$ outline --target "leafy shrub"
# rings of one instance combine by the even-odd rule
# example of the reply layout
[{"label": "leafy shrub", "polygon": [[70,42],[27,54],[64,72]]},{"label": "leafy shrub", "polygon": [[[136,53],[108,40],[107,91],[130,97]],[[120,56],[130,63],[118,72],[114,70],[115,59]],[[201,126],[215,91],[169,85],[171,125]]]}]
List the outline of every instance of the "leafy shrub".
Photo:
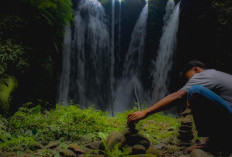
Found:
[{"label": "leafy shrub", "polygon": [[[10,136],[10,139],[2,138],[2,144],[0,141],[0,148],[17,150],[21,150],[24,148],[31,148],[36,141],[46,144],[50,141],[58,140],[62,142],[68,141],[69,143],[74,142],[81,145],[85,145],[89,142],[97,140],[101,140],[103,136],[107,136],[110,132],[115,131],[119,131],[123,130],[126,126],[126,118],[128,114],[136,110],[136,109],[117,114],[114,118],[110,116],[105,112],[99,111],[92,108],[82,109],[77,105],[61,106],[57,104],[56,109],[49,111],[44,111],[42,114],[40,104],[33,108],[28,108],[28,106],[32,106],[32,103],[27,103],[24,107],[20,108],[8,121],[2,121],[3,124],[8,123],[9,129],[7,130],[3,127],[2,131],[6,130],[4,137]],[[139,122],[137,126],[141,133],[145,135],[155,142],[163,138],[168,137],[172,137],[176,135],[178,125],[180,121],[170,116],[166,116],[162,114],[157,114]],[[125,152],[119,152],[115,147],[115,151],[111,152],[107,152],[111,155],[122,153],[127,153]],[[174,133],[171,131],[167,131],[170,129],[174,129]],[[21,145],[16,144],[20,141]],[[83,141],[86,140],[86,143]]]},{"label": "leafy shrub", "polygon": [[64,25],[68,23],[73,20],[72,4],[71,0],[33,0],[22,0],[25,2],[30,4],[35,7],[42,12],[42,14],[47,21],[47,23],[51,25],[52,26],[53,26],[58,23],[56,22],[58,21]]},{"label": "leafy shrub", "polygon": [[[0,42],[0,76],[3,76],[10,73],[9,72],[14,66],[14,69],[16,69],[20,71],[24,68],[23,67],[28,65],[28,64],[23,57],[24,51],[23,47],[20,45],[14,43],[10,40],[8,40],[4,43]],[[12,74],[12,71],[11,72]]]}]

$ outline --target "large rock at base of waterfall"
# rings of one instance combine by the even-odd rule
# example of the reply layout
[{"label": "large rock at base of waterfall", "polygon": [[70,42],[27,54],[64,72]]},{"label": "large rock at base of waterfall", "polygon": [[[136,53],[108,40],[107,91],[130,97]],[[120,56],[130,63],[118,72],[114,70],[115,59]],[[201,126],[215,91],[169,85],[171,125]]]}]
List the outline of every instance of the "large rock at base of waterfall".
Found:
[{"label": "large rock at base of waterfall", "polygon": [[106,143],[110,150],[112,150],[117,144],[119,149],[126,143],[126,139],[125,136],[120,132],[116,131],[111,133],[110,134],[106,140]]},{"label": "large rock at base of waterfall", "polygon": [[142,145],[137,144],[132,146],[132,150],[133,154],[145,154],[146,150],[146,148]]},{"label": "large rock at base of waterfall", "polygon": [[139,142],[145,140],[146,141],[150,144],[149,140],[144,136],[139,134],[135,134],[128,136],[126,140],[126,143],[131,146],[135,145],[136,144],[141,143]]},{"label": "large rock at base of waterfall", "polygon": [[200,149],[196,149],[192,151],[190,155],[190,157],[215,157],[213,155],[204,151]]}]

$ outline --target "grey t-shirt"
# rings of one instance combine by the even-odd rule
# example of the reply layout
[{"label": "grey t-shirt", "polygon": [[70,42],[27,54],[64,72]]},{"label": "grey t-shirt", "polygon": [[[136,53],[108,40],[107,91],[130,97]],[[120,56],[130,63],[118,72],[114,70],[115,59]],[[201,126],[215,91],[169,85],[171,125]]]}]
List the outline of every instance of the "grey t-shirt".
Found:
[{"label": "grey t-shirt", "polygon": [[187,92],[188,92],[190,88],[194,85],[201,85],[211,90],[220,96],[231,106],[232,106],[232,75],[219,71],[212,69],[208,69],[194,75],[180,90]]}]

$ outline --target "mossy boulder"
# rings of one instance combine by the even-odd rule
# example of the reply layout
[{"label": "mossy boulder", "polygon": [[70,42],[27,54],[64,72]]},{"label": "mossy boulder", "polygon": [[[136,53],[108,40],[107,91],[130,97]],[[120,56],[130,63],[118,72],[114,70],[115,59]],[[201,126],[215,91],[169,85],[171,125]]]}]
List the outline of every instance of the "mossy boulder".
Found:
[{"label": "mossy boulder", "polygon": [[116,131],[111,133],[110,134],[106,140],[106,143],[110,150],[113,150],[116,145],[118,145],[119,150],[121,147],[122,149],[122,146],[126,143],[126,139],[125,136],[120,132]]}]

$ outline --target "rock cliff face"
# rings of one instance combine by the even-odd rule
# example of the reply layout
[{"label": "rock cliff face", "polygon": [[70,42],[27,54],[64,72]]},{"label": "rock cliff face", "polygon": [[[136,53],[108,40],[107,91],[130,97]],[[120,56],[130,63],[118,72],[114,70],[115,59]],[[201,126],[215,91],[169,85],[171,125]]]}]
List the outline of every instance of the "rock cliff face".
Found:
[{"label": "rock cliff face", "polygon": [[232,73],[232,69],[230,68],[232,57],[231,51],[232,51],[231,39],[232,33],[232,2],[229,0],[225,0],[221,1],[217,0],[182,0],[181,5],[180,23],[179,27],[178,42],[177,51],[175,61],[176,61],[173,68],[172,82],[170,88],[172,90],[176,90],[181,83],[182,82],[179,78],[179,72],[182,68],[188,61],[197,59],[202,61],[206,63],[209,68],[214,68],[225,72]]}]

